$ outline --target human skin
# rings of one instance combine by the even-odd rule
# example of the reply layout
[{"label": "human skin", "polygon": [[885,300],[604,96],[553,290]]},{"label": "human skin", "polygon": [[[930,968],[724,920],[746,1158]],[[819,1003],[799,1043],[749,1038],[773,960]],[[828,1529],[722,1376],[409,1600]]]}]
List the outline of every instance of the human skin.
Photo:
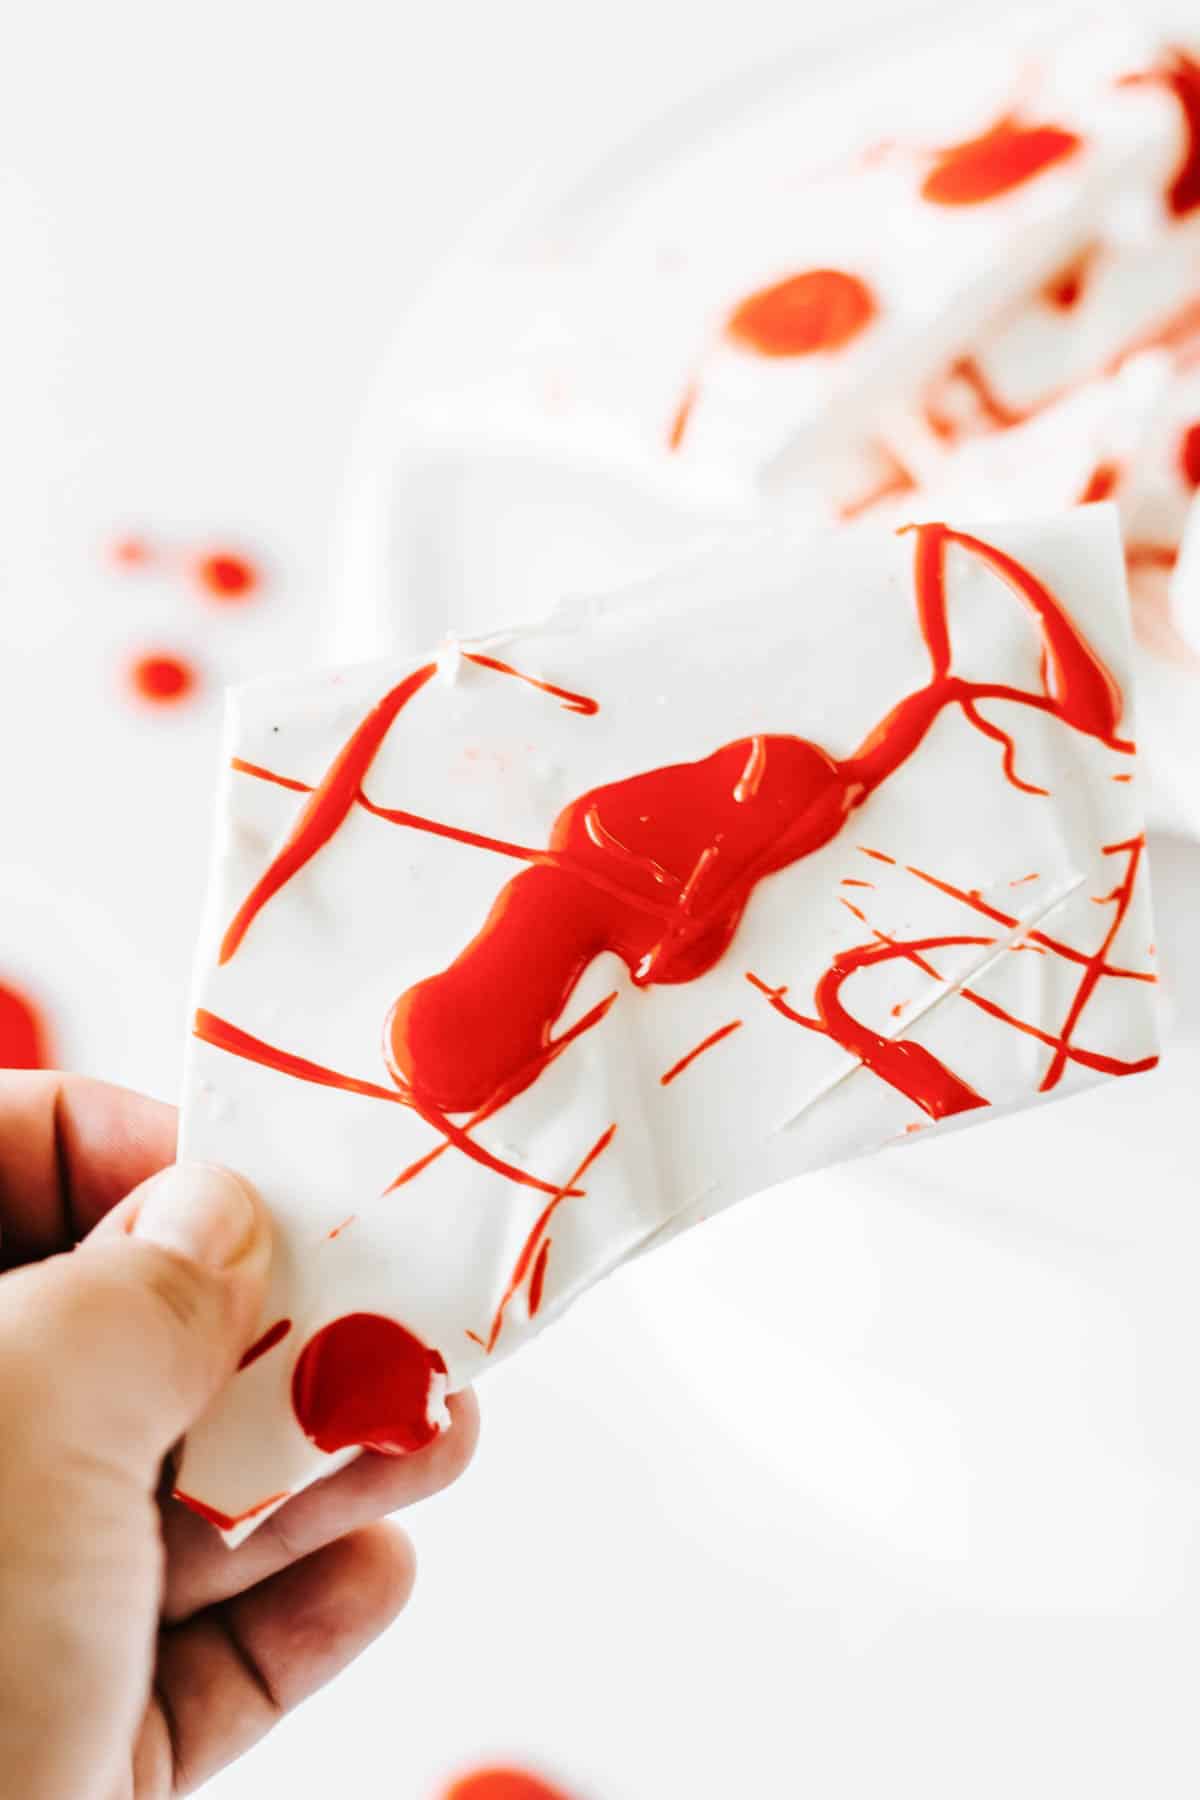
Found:
[{"label": "human skin", "polygon": [[174,1109],[123,1090],[73,1076],[8,1071],[0,1076],[0,1762],[5,1790],[29,1800],[156,1800],[193,1791],[359,1654],[404,1609],[414,1581],[414,1556],[407,1537],[381,1518],[444,1487],[462,1471],[474,1450],[478,1414],[469,1392],[451,1400],[452,1427],[422,1452],[396,1459],[368,1455],[288,1503],[237,1550],[228,1551],[213,1528],[169,1498],[171,1450],[231,1373],[254,1331],[270,1258],[270,1228],[260,1202],[245,1182],[209,1165],[174,1165]]}]

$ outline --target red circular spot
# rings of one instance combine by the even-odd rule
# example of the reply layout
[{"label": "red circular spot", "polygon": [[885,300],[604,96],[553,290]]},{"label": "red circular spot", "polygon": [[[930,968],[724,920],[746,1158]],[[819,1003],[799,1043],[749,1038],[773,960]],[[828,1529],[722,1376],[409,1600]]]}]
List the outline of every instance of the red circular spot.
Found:
[{"label": "red circular spot", "polygon": [[738,344],[770,357],[792,357],[839,349],[860,333],[874,318],[878,307],[870,290],[858,276],[831,269],[815,269],[800,273],[748,296],[735,309],[727,321],[726,334]]},{"label": "red circular spot", "polygon": [[148,541],[136,536],[131,535],[116,539],[110,546],[111,559],[122,568],[133,569],[145,567],[155,560],[155,551]]},{"label": "red circular spot", "polygon": [[939,205],[959,205],[983,203],[1003,195],[1078,151],[1083,142],[1076,134],[1054,126],[1022,127],[1012,119],[1003,119],[982,135],[942,150],[920,189],[924,198]]},{"label": "red circular spot", "polygon": [[353,1445],[391,1455],[417,1451],[438,1435],[439,1426],[431,1417],[440,1395],[435,1392],[435,1379],[446,1375],[444,1360],[398,1322],[375,1313],[355,1313],[335,1320],[312,1336],[300,1354],[292,1380],[292,1403],[299,1424],[316,1446],[328,1454]]},{"label": "red circular spot", "polygon": [[129,668],[129,679],[136,693],[142,698],[156,705],[176,703],[188,697],[199,685],[198,672],[185,661],[169,653],[150,653],[135,660]]},{"label": "red circular spot", "polygon": [[37,1009],[23,994],[0,982],[0,1067],[11,1069],[36,1069],[50,1067],[49,1035]]},{"label": "red circular spot", "polygon": [[1183,434],[1179,448],[1179,465],[1184,480],[1192,490],[1200,489],[1200,420],[1190,426]]},{"label": "red circular spot", "polygon": [[515,1769],[492,1768],[480,1770],[460,1778],[445,1791],[444,1800],[570,1800],[567,1795],[535,1776]]},{"label": "red circular spot", "polygon": [[260,575],[254,566],[244,557],[228,551],[208,553],[197,561],[195,568],[198,581],[210,596],[222,601],[246,599],[260,584]]}]

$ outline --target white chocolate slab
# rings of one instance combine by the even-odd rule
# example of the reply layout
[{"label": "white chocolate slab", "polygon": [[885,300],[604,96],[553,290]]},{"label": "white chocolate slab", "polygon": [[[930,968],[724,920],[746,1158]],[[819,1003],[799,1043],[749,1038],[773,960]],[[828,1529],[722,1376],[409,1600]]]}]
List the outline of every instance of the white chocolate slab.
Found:
[{"label": "white chocolate slab", "polygon": [[[828,94],[778,97],[652,167],[589,227],[531,256],[466,272],[440,296],[434,377],[409,369],[389,425],[400,449],[375,501],[373,645],[417,646],[431,622],[474,630],[484,617],[541,610],[553,588],[586,590],[647,572],[700,532],[774,515],[790,524],[869,513],[872,494],[894,488],[902,517],[953,506],[975,517],[1016,517],[1080,499],[1107,453],[1121,459],[1117,499],[1130,540],[1153,817],[1175,828],[1200,829],[1197,671],[1168,602],[1168,575],[1191,490],[1180,485],[1176,435],[1199,416],[1193,370],[1200,285],[1200,219],[1187,82],[1200,92],[1200,37],[1184,13],[1161,25],[1154,9],[1098,8],[1011,27],[862,72]],[[790,356],[756,354],[729,329],[746,297],[799,273],[837,270],[865,283],[876,310],[843,344]],[[976,145],[1000,124],[1073,134],[1079,146],[992,199],[969,205],[932,204],[925,189],[947,147]],[[1105,386],[1156,343],[1173,370],[1166,408],[1135,441],[1131,391],[1115,405]],[[469,321],[494,289],[501,326],[484,348]],[[349,597],[342,641],[365,642],[355,630],[358,585]]]},{"label": "white chocolate slab", "polygon": [[[427,1415],[632,1253],[767,1184],[911,1135],[1146,1066],[1156,1055],[1152,941],[1130,723],[1127,594],[1113,510],[1094,506],[1046,525],[1005,524],[943,544],[948,669],[929,606],[933,537],[873,530],[757,538],[687,561],[634,590],[443,652],[434,663],[379,665],[262,684],[234,696],[197,1006],[205,1017],[189,1054],[180,1153],[223,1161],[256,1181],[275,1217],[279,1251],[262,1329],[291,1324],[234,1382],[184,1448],[179,1489],[241,1536],[280,1502],[354,1453],[311,1441],[292,1402],[304,1348],[331,1322],[366,1313],[394,1320],[444,1363]],[[563,919],[640,920],[652,895],[660,945],[704,943],[735,884],[756,867],[726,947],[670,982],[644,978],[651,964],[592,939],[562,1009],[531,1014],[560,1050],[525,1087],[478,1119],[479,1094],[430,1118],[427,1048],[392,1072],[379,1044],[395,1001],[460,958],[504,894],[503,961],[480,952],[441,1027],[453,1085],[483,1046],[507,1057],[531,988],[553,965]],[[347,790],[347,802],[317,846],[278,862],[310,807],[325,807],[365,717],[401,684],[410,693]],[[1051,665],[1044,675],[1037,603],[1022,599],[995,559],[1009,557],[1052,597]],[[524,926],[509,884],[535,875],[552,900],[540,926]],[[595,852],[554,837],[565,862],[544,862],[557,819],[582,819]],[[777,868],[745,862],[759,829],[767,847],[799,834]],[[658,769],[671,779],[626,814],[623,787]],[[739,746],[728,778],[688,772],[724,746]],[[255,911],[244,905],[271,869],[286,874]],[[686,819],[689,866],[670,834]],[[1125,697],[1113,711],[1103,667]],[[567,810],[599,788],[592,810]]]}]

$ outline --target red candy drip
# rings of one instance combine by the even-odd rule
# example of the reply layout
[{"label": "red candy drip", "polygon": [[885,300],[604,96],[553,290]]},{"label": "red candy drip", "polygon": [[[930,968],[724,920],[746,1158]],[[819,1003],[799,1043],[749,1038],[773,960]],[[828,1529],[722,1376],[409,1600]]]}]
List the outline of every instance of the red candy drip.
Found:
[{"label": "red candy drip", "polygon": [[129,667],[128,676],[131,686],[140,698],[156,706],[174,704],[184,701],[197,689],[200,679],[197,670],[184,659],[167,652],[148,653],[137,659]]},{"label": "red candy drip", "polygon": [[1180,471],[1185,482],[1191,490],[1200,490],[1200,420],[1190,426],[1183,435],[1179,447],[1178,459]]},{"label": "red candy drip", "polygon": [[7,984],[0,983],[0,1069],[40,1069],[50,1067],[49,1032],[37,1008],[26,996]]},{"label": "red candy drip", "polygon": [[1013,117],[1005,117],[977,137],[943,149],[921,187],[923,197],[934,204],[952,206],[986,203],[1010,192],[1076,153],[1083,145],[1077,134],[1055,126],[1024,126]]},{"label": "red candy drip", "polygon": [[877,303],[868,285],[858,276],[835,269],[814,269],[799,273],[748,296],[737,305],[726,322],[726,335],[739,346],[770,358],[797,357],[841,349],[869,326],[877,314]]},{"label": "red candy drip", "polygon": [[199,584],[211,598],[224,602],[239,602],[247,599],[261,586],[261,575],[248,559],[236,553],[228,551],[212,551],[198,558],[194,566],[196,578]]},{"label": "red candy drip", "polygon": [[292,1320],[284,1318],[277,1321],[271,1326],[244,1352],[237,1365],[238,1372],[244,1370],[270,1351],[286,1338],[292,1329]]},{"label": "red candy drip", "polygon": [[440,1800],[572,1800],[562,1790],[552,1787],[539,1777],[519,1770],[491,1767],[462,1776],[445,1789]]},{"label": "red candy drip", "polygon": [[388,1455],[406,1454],[421,1449],[438,1435],[439,1425],[429,1417],[438,1400],[437,1383],[447,1373],[442,1357],[396,1321],[374,1313],[355,1313],[339,1318],[317,1332],[304,1347],[294,1370],[292,1386],[293,1409],[303,1431],[320,1450],[330,1454],[348,1447],[361,1447]]}]

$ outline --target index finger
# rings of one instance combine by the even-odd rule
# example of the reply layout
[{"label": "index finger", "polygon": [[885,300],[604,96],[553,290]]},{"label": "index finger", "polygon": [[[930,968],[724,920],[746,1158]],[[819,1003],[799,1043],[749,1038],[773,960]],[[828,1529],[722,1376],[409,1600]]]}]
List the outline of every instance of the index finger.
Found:
[{"label": "index finger", "polygon": [[130,1091],[81,1076],[47,1072],[7,1071],[0,1073],[0,1271],[71,1248],[134,1187],[175,1158],[176,1114],[174,1107]]}]

